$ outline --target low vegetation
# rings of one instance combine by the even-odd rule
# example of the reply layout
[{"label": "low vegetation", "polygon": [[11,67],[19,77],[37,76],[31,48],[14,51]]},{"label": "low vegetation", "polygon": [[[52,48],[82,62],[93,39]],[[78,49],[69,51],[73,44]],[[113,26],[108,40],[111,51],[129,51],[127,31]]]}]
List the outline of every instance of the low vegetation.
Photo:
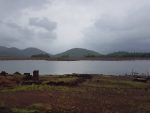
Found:
[{"label": "low vegetation", "polygon": [[16,75],[0,76],[0,83],[3,85],[0,85],[0,113],[150,113],[150,81],[143,82],[139,81],[134,81],[134,78],[130,76],[114,76],[96,75],[80,74],[76,74],[56,76],[50,75],[44,76],[40,76],[39,80],[41,84],[34,84],[34,82],[30,85],[21,84],[25,81],[23,75]]}]

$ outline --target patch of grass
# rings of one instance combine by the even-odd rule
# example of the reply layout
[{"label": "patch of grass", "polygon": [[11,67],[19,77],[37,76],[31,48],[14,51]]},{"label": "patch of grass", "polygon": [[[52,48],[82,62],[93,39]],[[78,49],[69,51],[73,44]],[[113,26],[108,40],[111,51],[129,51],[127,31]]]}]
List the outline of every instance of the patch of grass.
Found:
[{"label": "patch of grass", "polygon": [[62,107],[55,109],[57,108],[53,108],[49,105],[41,104],[42,103],[38,103],[34,104],[30,106],[28,106],[24,108],[12,108],[12,112],[15,113],[80,113],[78,112],[73,108],[71,109],[67,108],[69,109],[65,108],[60,108]]},{"label": "patch of grass", "polygon": [[122,81],[118,83],[123,86],[127,86],[129,88],[139,88],[140,89],[147,88],[149,86],[146,84],[141,82],[129,81]]},{"label": "patch of grass", "polygon": [[40,113],[40,112],[34,109],[21,108],[14,108],[11,110],[15,113]]},{"label": "patch of grass", "polygon": [[4,102],[0,102],[0,107],[5,107],[5,103]]},{"label": "patch of grass", "polygon": [[130,88],[143,89],[148,87],[148,84],[140,82],[136,82],[131,80],[114,80],[109,77],[105,77],[101,78],[103,77],[98,78],[97,76],[97,78],[91,81],[85,83],[84,85],[87,86],[97,87],[102,88],[100,87],[107,88]]},{"label": "patch of grass", "polygon": [[35,103],[37,104],[34,104],[28,107],[30,109],[34,109],[39,111],[42,112],[46,113],[47,112],[51,111],[52,109],[51,105],[39,103]]},{"label": "patch of grass", "polygon": [[78,79],[78,77],[73,76],[75,77],[69,76],[55,76],[57,77],[53,76],[55,77],[51,76],[53,77],[42,77],[41,80],[45,82],[43,83],[51,82],[49,81],[54,82],[72,82]]},{"label": "patch of grass", "polygon": [[150,103],[145,103],[143,104],[142,104],[140,108],[145,112],[148,113],[150,113]]},{"label": "patch of grass", "polygon": [[9,92],[24,91],[52,91],[50,90],[54,91],[52,90],[58,90],[65,91],[69,90],[69,87],[61,86],[56,86],[42,85],[33,85],[35,84],[31,85],[17,86],[12,88],[6,89],[1,90],[1,92]]}]

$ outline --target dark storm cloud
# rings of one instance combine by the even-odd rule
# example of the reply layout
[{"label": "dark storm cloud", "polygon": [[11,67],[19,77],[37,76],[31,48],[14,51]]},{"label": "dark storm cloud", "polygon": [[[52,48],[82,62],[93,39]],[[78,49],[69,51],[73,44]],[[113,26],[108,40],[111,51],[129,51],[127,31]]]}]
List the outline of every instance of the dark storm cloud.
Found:
[{"label": "dark storm cloud", "polygon": [[87,43],[89,47],[98,50],[99,52],[103,52],[122,51],[150,51],[150,17],[149,13],[150,9],[150,3],[148,0],[145,5],[134,9],[135,8],[130,8],[129,12],[125,14],[127,15],[125,16],[115,16],[112,14],[108,15],[110,14],[103,15],[100,19],[98,19],[92,27],[88,29],[85,35],[85,42],[89,42]]}]

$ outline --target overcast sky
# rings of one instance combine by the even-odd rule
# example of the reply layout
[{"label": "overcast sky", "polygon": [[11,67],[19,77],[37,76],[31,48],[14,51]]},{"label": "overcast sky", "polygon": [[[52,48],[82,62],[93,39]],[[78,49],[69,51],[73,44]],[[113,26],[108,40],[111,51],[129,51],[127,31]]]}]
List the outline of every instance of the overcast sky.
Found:
[{"label": "overcast sky", "polygon": [[36,47],[46,51],[53,54],[57,53],[73,48],[85,48],[97,51],[101,53],[106,53],[114,51],[150,51],[150,0],[0,0],[0,45],[2,46],[23,48],[32,47]]}]

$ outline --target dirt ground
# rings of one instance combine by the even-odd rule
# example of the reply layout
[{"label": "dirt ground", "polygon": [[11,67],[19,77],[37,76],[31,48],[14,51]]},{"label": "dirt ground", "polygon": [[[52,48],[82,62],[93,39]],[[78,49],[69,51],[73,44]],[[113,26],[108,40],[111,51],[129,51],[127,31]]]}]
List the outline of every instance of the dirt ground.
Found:
[{"label": "dirt ground", "polygon": [[[14,79],[11,79],[7,80],[7,84],[9,80],[13,80],[13,87],[5,87],[1,88],[0,97],[0,102],[1,106],[4,106],[8,108],[27,109],[34,105],[42,107],[43,111],[39,110],[42,113],[98,113],[150,113],[150,83],[148,82],[145,83],[141,82],[137,82],[133,81],[131,77],[125,77],[96,75],[92,75],[92,77],[85,80],[78,84],[79,85],[71,86],[64,85],[62,86],[60,85],[54,86],[42,84],[38,85],[27,85],[23,86],[19,85],[15,86]],[[59,82],[57,80],[65,82],[72,82],[75,80],[74,76],[61,77],[59,76],[57,77],[49,76],[47,77],[41,77],[41,80],[48,82],[51,81]],[[23,111],[25,112],[20,111],[20,113],[27,113],[27,112]],[[19,111],[15,111],[14,113],[19,113]],[[30,110],[28,113],[31,113]],[[32,112],[33,113],[37,113],[36,112]]]}]

